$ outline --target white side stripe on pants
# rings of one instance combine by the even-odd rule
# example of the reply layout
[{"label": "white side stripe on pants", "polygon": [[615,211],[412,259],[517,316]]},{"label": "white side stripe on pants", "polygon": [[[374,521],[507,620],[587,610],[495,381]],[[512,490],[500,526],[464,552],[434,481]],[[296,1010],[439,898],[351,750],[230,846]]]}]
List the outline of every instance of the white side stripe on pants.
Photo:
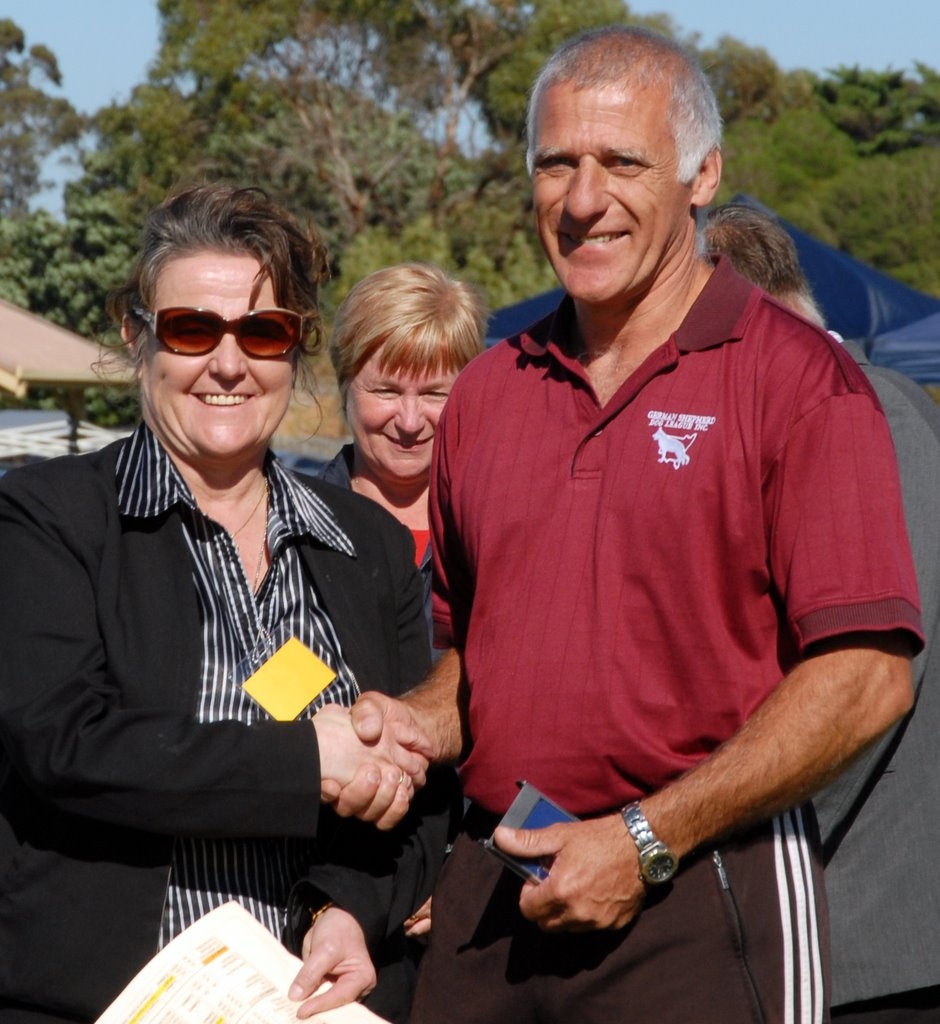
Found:
[{"label": "white side stripe on pants", "polygon": [[785,1011],[784,1024],[821,1024],[823,1018],[824,986],[814,879],[812,874],[810,853],[801,809],[796,809],[774,819],[775,863],[783,937],[785,982]]}]

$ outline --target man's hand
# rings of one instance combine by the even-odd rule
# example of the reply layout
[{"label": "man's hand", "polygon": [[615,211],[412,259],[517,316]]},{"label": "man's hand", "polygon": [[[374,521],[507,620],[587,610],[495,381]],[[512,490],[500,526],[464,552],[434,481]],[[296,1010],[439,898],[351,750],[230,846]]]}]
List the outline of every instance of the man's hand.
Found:
[{"label": "man's hand", "polygon": [[435,759],[438,754],[431,739],[418,720],[411,706],[402,700],[397,700],[378,692],[367,692],[362,695],[353,706],[350,713],[354,729],[362,743],[376,743],[383,741],[395,744],[403,757],[419,756],[427,762]]},{"label": "man's hand", "polygon": [[644,897],[644,886],[639,877],[636,848],[618,814],[594,820],[554,825],[543,829],[527,830],[499,827],[495,834],[496,843],[503,851],[528,859],[548,858],[552,861],[549,876],[544,881],[526,883],[522,889],[519,906],[523,915],[547,931],[583,931],[624,927],[638,914]]},{"label": "man's hand", "polygon": [[456,763],[464,746],[464,739],[459,694],[462,678],[462,657],[453,648],[441,656],[427,681],[400,700],[377,692],[364,693],[351,710],[351,722],[360,741],[373,754],[373,762],[359,768],[351,780],[340,780],[323,794],[332,803],[338,814],[373,821],[381,828],[391,828],[406,812],[415,789],[423,785],[428,762]]},{"label": "man's hand", "polygon": [[[377,978],[361,928],[351,914],[332,906],[320,915],[305,936],[302,949],[303,964],[288,992],[289,998],[297,1003],[303,1000],[297,1011],[297,1016],[302,1019],[324,1011],[338,1007],[362,998],[374,989]],[[313,995],[324,982],[333,982],[332,986],[318,995]]]},{"label": "man's hand", "polygon": [[363,742],[356,734],[348,711],[338,705],[326,705],[312,718],[320,753],[321,799],[333,804],[338,813],[344,816],[356,816],[375,823],[381,830],[393,827],[407,812],[415,788],[425,784],[427,759],[398,744],[381,733],[373,740]]}]

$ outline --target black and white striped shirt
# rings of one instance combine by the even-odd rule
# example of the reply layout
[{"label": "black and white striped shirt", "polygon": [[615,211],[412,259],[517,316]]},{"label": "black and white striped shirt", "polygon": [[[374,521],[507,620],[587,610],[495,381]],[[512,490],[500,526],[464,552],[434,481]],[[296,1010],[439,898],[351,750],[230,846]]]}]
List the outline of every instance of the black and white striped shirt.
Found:
[{"label": "black and white striped shirt", "polygon": [[[194,716],[200,723],[234,719],[250,724],[270,716],[241,689],[237,667],[269,637],[295,636],[336,672],[337,677],[300,716],[308,718],[327,701],[350,706],[358,694],[358,685],[343,655],[329,616],[321,605],[297,549],[298,538],[311,535],[328,546],[354,556],[353,545],[327,506],[285,471],[271,454],[264,465],[269,488],[267,533],[271,565],[257,594],[253,594],[231,534],[201,512],[178,470],[153,433],[143,424],[129,439],[116,465],[120,514],[133,517],[155,517],[175,505],[179,507],[201,614],[203,649],[200,690],[194,694]],[[205,913],[231,899],[237,900],[280,939],[284,928],[289,890],[311,862],[312,842],[300,838],[266,839],[177,837],[175,842],[160,936],[161,946]]]}]

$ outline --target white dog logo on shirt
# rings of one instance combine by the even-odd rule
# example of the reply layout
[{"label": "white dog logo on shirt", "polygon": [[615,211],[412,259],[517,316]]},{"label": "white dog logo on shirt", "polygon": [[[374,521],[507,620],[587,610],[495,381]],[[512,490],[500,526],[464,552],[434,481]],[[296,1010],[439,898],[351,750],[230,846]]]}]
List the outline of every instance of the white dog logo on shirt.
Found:
[{"label": "white dog logo on shirt", "polygon": [[688,450],[696,439],[697,433],[687,434],[680,437],[667,434],[661,426],[653,433],[653,439],[657,441],[659,452],[658,463],[671,463],[676,471],[690,462]]}]

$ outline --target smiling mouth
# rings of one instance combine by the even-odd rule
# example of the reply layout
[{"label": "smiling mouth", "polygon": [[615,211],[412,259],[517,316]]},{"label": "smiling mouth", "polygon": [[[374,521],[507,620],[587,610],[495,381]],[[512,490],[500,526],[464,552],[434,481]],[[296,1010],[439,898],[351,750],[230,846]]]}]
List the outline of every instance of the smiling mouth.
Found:
[{"label": "smiling mouth", "polygon": [[246,396],[240,395],[204,394],[199,396],[200,400],[205,404],[216,406],[230,406],[241,405],[247,400]]},{"label": "smiling mouth", "polygon": [[393,445],[404,451],[411,451],[424,448],[433,438],[426,438],[412,441],[406,441],[399,439],[389,439]]},{"label": "smiling mouth", "polygon": [[592,236],[582,236],[569,233],[565,233],[565,237],[572,243],[578,245],[600,245],[615,241],[625,236],[627,232],[618,232]]}]

